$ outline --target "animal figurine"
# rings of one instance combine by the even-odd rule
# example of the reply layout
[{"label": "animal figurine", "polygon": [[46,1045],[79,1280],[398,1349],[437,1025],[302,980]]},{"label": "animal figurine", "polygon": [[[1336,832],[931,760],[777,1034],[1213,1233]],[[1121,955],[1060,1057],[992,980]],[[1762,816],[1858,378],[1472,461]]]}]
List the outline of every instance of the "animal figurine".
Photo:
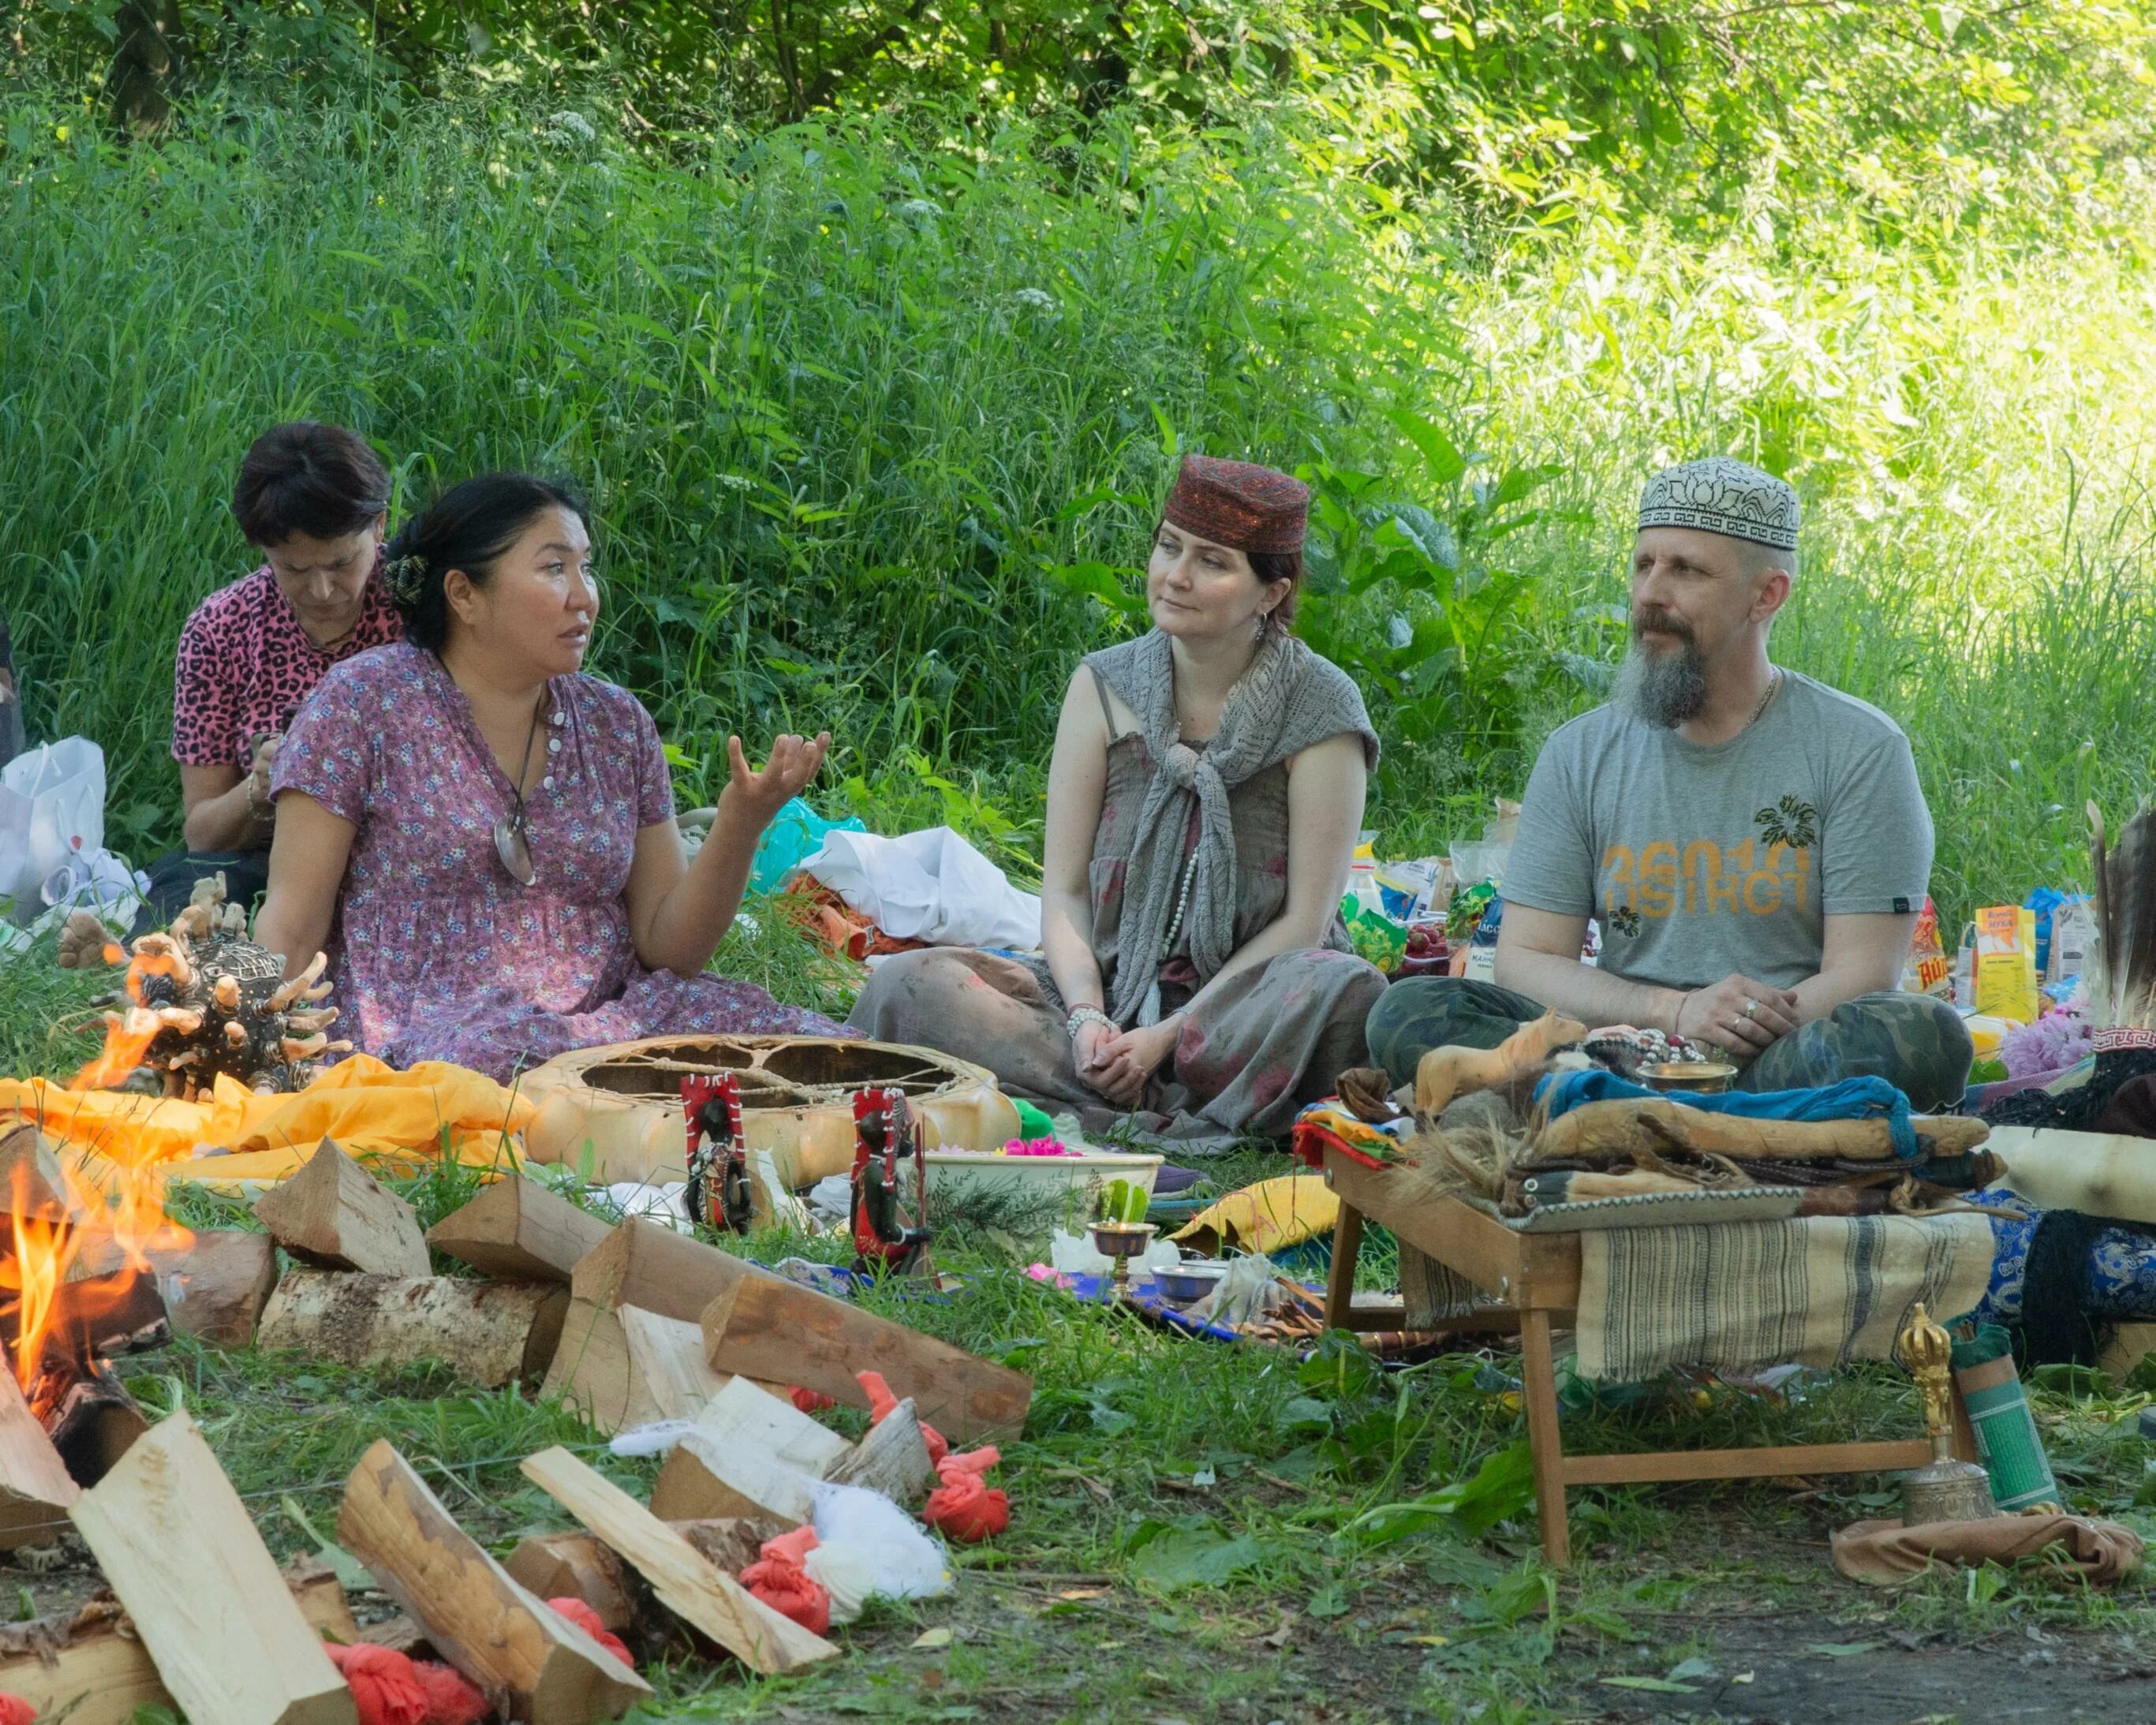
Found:
[{"label": "animal figurine", "polygon": [[117,1086],[136,1074],[153,1074],[165,1095],[191,1099],[212,1089],[218,1075],[228,1076],[258,1093],[279,1093],[300,1089],[317,1075],[315,1061],[325,1053],[350,1051],[349,1041],[331,1041],[326,1033],[339,1011],[321,1004],[331,990],[321,978],[328,961],[319,952],[300,973],[286,982],[282,958],[247,938],[244,909],[226,902],[222,875],[198,883],[191,902],[165,931],[135,939],[122,993],[107,999],[108,1048],[86,1074],[93,1086]]},{"label": "animal figurine", "polygon": [[732,1072],[683,1076],[680,1085],[686,1122],[688,1179],[685,1197],[689,1214],[696,1221],[727,1233],[747,1233],[752,1223],[752,1191],[747,1168],[746,1139],[738,1075]]},{"label": "animal figurine", "polygon": [[[856,1153],[851,1176],[851,1222],[856,1251],[856,1274],[890,1271],[902,1274],[933,1276],[926,1250],[933,1235],[926,1225],[926,1173],[919,1127],[912,1119],[906,1093],[899,1088],[864,1090],[855,1094],[853,1106],[856,1131]],[[910,1210],[904,1191],[908,1163],[915,1190]]]}]

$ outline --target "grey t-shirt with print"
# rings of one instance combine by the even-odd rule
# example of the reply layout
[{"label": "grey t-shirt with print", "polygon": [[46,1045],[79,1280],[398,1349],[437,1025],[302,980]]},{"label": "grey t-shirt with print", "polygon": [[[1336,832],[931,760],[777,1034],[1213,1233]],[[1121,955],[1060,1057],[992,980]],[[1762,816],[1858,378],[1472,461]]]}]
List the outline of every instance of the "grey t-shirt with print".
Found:
[{"label": "grey t-shirt with print", "polygon": [[1557,730],[1534,766],[1502,890],[1505,901],[1557,913],[1597,916],[1603,930],[1602,968],[1615,975],[1664,987],[1692,989],[1738,972],[1773,986],[1789,988],[1821,968],[1824,916],[1913,912],[1922,906],[1933,856],[1933,832],[1905,735],[1876,708],[1786,670],[1778,693],[1758,721],[1728,742],[1701,747],[1613,704],[1597,708]]}]

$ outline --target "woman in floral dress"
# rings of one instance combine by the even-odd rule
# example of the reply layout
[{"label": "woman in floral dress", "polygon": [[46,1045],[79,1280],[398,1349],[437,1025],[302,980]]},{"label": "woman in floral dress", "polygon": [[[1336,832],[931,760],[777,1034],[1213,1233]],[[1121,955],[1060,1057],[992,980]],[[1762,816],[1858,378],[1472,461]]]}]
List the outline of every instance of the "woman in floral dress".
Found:
[{"label": "woman in floral dress", "polygon": [[569,1050],[669,1032],[848,1034],[834,1023],[703,970],[737,912],[758,839],[777,810],[816,775],[829,738],[779,737],[764,768],[752,773],[737,737],[711,839],[690,861],[675,826],[669,773],[654,721],[633,695],[581,670],[598,608],[585,505],[563,488],[521,475],[494,474],[456,485],[395,538],[387,568],[406,639],[352,658],[326,675],[295,721],[275,762],[276,834],[257,937],[296,971],[319,949],[330,952],[343,1035],[394,1065],[445,1060],[501,1079]]}]

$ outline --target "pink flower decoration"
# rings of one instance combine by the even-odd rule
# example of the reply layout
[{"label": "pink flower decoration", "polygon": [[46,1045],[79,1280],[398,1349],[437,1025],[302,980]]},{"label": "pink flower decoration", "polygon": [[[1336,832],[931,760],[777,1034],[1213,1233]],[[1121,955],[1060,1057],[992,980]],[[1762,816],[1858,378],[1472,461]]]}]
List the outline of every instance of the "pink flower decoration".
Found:
[{"label": "pink flower decoration", "polygon": [[1002,1153],[1012,1156],[1045,1157],[1064,1157],[1080,1153],[1069,1149],[1060,1142],[1050,1137],[1028,1140],[1014,1139],[1006,1142]]}]

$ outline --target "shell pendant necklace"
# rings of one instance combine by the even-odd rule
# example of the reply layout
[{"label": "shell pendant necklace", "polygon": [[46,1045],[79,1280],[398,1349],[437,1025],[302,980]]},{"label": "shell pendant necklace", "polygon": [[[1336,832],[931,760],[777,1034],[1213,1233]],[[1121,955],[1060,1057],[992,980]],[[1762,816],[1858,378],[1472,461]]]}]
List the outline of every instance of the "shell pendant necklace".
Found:
[{"label": "shell pendant necklace", "polygon": [[521,761],[513,783],[510,808],[494,824],[493,837],[498,856],[509,874],[521,884],[528,887],[536,882],[536,870],[528,838],[524,782],[528,769],[541,713],[547,702],[547,691],[542,688],[533,711]]}]

